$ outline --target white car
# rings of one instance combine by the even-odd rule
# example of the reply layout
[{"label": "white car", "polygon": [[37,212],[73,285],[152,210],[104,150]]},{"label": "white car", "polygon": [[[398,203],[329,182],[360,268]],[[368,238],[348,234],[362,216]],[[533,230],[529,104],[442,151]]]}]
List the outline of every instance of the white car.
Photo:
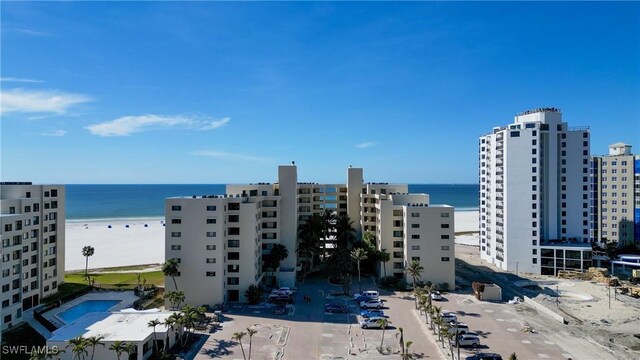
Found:
[{"label": "white car", "polygon": [[457,322],[457,325],[455,321],[450,323],[451,327],[449,330],[450,333],[465,334],[470,331],[469,326],[466,324]]},{"label": "white car", "polygon": [[448,323],[457,321],[457,316],[454,314],[449,312],[445,312],[441,314],[443,321],[447,322]]},{"label": "white car", "polygon": [[[460,347],[464,347],[469,346],[473,348],[477,348],[480,344],[480,340],[478,336],[476,336],[468,334],[463,334],[458,336],[458,344]],[[451,343],[455,346],[455,339],[451,339]]]},{"label": "white car", "polygon": [[439,291],[434,291],[436,292],[431,293],[431,299],[437,301],[443,300],[443,298]]},{"label": "white car", "polygon": [[381,320],[386,320],[386,318],[380,317],[373,317],[362,320],[359,323],[362,329],[374,328],[381,328]]},{"label": "white car", "polygon": [[371,300],[360,302],[359,306],[362,308],[367,309],[373,309],[371,308],[380,309],[384,307],[384,306],[380,300],[375,300],[371,299]]},{"label": "white car", "polygon": [[360,297],[367,297],[371,299],[379,299],[379,295],[378,291],[372,290],[367,290],[359,293],[354,294],[354,299],[358,299]]}]

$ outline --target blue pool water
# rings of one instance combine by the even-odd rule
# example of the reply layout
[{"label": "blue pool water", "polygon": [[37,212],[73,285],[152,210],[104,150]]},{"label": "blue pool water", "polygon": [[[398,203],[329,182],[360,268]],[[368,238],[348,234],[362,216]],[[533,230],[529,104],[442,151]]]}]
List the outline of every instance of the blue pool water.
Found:
[{"label": "blue pool water", "polygon": [[87,313],[94,312],[101,312],[106,311],[114,306],[120,302],[119,300],[88,300],[80,303],[64,311],[57,314],[58,317],[68,324],[72,322],[81,317]]}]

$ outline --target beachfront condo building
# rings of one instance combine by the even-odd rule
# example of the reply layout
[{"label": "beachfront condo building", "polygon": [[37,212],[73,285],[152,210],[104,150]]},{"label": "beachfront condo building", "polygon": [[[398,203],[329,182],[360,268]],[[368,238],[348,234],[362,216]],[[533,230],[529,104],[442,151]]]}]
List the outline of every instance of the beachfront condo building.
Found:
[{"label": "beachfront condo building", "polygon": [[591,248],[589,244],[589,185],[590,133],[587,127],[571,128],[563,121],[561,112],[554,108],[544,108],[524,112],[515,116],[515,123],[502,127],[495,127],[489,134],[479,137],[480,223],[480,243],[482,259],[500,268],[508,271],[555,275],[558,270],[567,269],[583,270],[591,265]]},{"label": "beachfront condo building", "polygon": [[[403,269],[413,260],[418,260],[425,269],[421,280],[436,283],[447,283],[452,289],[455,285],[454,250],[454,224],[453,207],[445,205],[430,205],[428,194],[408,194],[407,184],[365,183],[363,179],[363,168],[347,168],[347,182],[342,184],[322,184],[298,182],[297,165],[278,166],[278,183],[261,183],[245,185],[226,185],[226,195],[197,195],[167,199],[165,207],[166,225],[166,258],[178,260],[180,273],[174,284],[171,278],[166,279],[166,290],[184,289],[187,303],[195,305],[209,305],[246,300],[243,293],[250,285],[281,286],[293,287],[302,270],[302,262],[297,253],[298,227],[314,215],[330,211],[338,215],[347,215],[352,221],[358,240],[366,231],[375,235],[378,249],[386,249],[392,258],[384,267],[389,275],[411,281]],[[263,270],[263,256],[269,254],[275,244],[285,245],[288,255],[275,272]],[[331,239],[327,239],[326,246],[331,247]]]},{"label": "beachfront condo building", "polygon": [[609,155],[591,157],[591,174],[592,178],[591,189],[591,206],[590,235],[592,241],[600,242],[605,239],[622,245],[640,243],[640,155],[632,154],[630,145],[619,142],[609,146]]},{"label": "beachfront condo building", "polygon": [[1,182],[0,187],[0,222],[2,245],[0,249],[1,259],[0,295],[2,328],[3,331],[24,321],[26,316],[31,316],[31,310],[40,303],[41,299],[56,293],[59,285],[64,279],[65,202],[65,188],[61,185],[36,185],[26,182]]}]

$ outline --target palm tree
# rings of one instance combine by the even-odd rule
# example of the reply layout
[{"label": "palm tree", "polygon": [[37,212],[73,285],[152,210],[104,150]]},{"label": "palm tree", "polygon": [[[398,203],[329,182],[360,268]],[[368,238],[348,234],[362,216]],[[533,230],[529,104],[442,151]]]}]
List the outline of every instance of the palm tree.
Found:
[{"label": "palm tree", "polygon": [[399,338],[399,342],[401,347],[401,353],[403,353],[405,352],[404,345],[404,332],[402,327],[400,327],[398,328],[399,332],[397,333],[396,334],[396,338]]},{"label": "palm tree", "polygon": [[353,227],[353,221],[346,215],[342,215],[336,218],[335,225],[335,232],[336,248],[340,248],[347,249],[351,247],[355,243],[356,239],[356,231]]},{"label": "palm tree", "polygon": [[45,359],[60,360],[62,354],[67,352],[66,351],[58,348],[57,348],[53,351],[48,353]]},{"label": "palm tree", "polygon": [[410,340],[408,341],[407,341],[404,347],[405,350],[404,351],[402,355],[402,360],[412,360],[414,359],[413,354],[409,353],[409,350],[410,346],[414,343]]},{"label": "palm tree", "polygon": [[257,331],[253,329],[248,327],[247,329],[247,333],[249,337],[249,353],[248,360],[252,359],[251,358],[252,346],[252,336],[257,333]]},{"label": "palm tree", "polygon": [[88,355],[88,351],[86,349],[88,345],[85,338],[80,336],[69,340],[69,345],[67,345],[67,348],[70,347],[73,354],[73,359],[84,359]]},{"label": "palm tree", "polygon": [[[412,277],[414,293],[415,293],[416,289],[416,280],[421,277],[421,274],[424,269],[424,267],[416,260],[412,260],[412,261],[405,271]],[[415,306],[417,309],[417,300],[415,296],[414,295],[414,300]]]},{"label": "palm tree", "polygon": [[85,258],[86,258],[85,275],[85,279],[88,279],[88,259],[89,257],[94,255],[95,249],[91,246],[84,246],[82,249],[82,253]]},{"label": "palm tree", "polygon": [[232,340],[235,340],[239,342],[240,344],[243,356],[243,359],[247,360],[244,350],[242,342],[242,338],[247,334],[244,332],[235,332],[232,337]]},{"label": "palm tree", "polygon": [[115,341],[109,348],[109,350],[111,350],[115,352],[118,360],[120,360],[120,358],[123,352],[126,352],[127,344],[126,342],[119,341]]},{"label": "palm tree", "polygon": [[163,265],[162,266],[162,271],[164,276],[167,277],[171,277],[173,281],[175,290],[177,291],[178,289],[175,277],[179,275],[180,274],[179,269],[179,264],[176,259],[167,259]]},{"label": "palm tree", "polygon": [[282,261],[288,257],[288,250],[285,245],[279,244],[274,244],[269,254],[264,257],[264,261],[263,266],[265,270],[271,270],[275,274],[279,267]]},{"label": "palm tree", "polygon": [[387,277],[386,268],[386,264],[391,258],[390,254],[388,253],[386,249],[382,249],[379,253],[379,258],[382,263],[384,272],[384,276],[385,278]]},{"label": "palm tree", "polygon": [[133,343],[127,343],[124,351],[126,352],[129,358],[130,358],[132,354],[137,354],[137,349],[138,351],[137,345],[136,345]]},{"label": "palm tree", "polygon": [[517,360],[517,356],[515,352],[513,353],[509,356],[508,360]]},{"label": "palm tree", "polygon": [[170,291],[164,294],[164,298],[168,299],[171,305],[172,309],[179,309],[180,304],[185,301],[185,295],[184,291]]},{"label": "palm tree", "polygon": [[323,239],[322,244],[322,249],[323,257],[326,257],[326,246],[329,239],[333,238],[335,234],[336,230],[336,217],[335,213],[329,210],[325,210],[323,214],[320,216],[322,220],[322,235]]},{"label": "palm tree", "polygon": [[383,331],[381,341],[380,350],[382,352],[385,333],[386,328],[390,322],[385,318],[382,318],[377,321],[378,325],[379,324]]},{"label": "palm tree", "polygon": [[33,349],[35,350],[32,350],[30,355],[29,360],[42,360],[46,359],[47,355],[47,351],[45,350],[41,351],[37,350]]},{"label": "palm tree", "polygon": [[100,345],[104,347],[106,345],[101,341],[105,338],[102,336],[92,336],[86,339],[87,346],[90,346],[92,349],[91,356],[91,360],[93,360],[94,359],[95,349],[97,345]]},{"label": "palm tree", "polygon": [[351,254],[351,258],[355,261],[357,262],[358,277],[359,285],[359,290],[360,294],[362,292],[361,281],[361,261],[365,260],[368,258],[363,248],[360,248],[352,250]]},{"label": "palm tree", "polygon": [[156,327],[157,326],[162,324],[162,323],[159,319],[154,319],[148,322],[148,327],[152,327],[153,328],[153,332],[154,342],[153,341],[154,349],[154,353],[157,353],[158,349],[157,348]]},{"label": "palm tree", "polygon": [[168,330],[173,330],[173,329],[176,324],[176,319],[173,314],[164,319],[165,320],[161,323],[166,327],[164,345],[163,351],[168,351],[169,349],[169,339],[170,331]]}]

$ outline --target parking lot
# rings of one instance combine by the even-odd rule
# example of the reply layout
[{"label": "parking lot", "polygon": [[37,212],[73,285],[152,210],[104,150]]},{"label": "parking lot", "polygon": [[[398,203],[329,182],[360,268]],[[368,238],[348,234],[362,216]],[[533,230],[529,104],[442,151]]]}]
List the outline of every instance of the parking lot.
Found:
[{"label": "parking lot", "polygon": [[515,352],[519,359],[561,359],[576,358],[562,349],[545,335],[537,332],[524,332],[526,323],[522,320],[521,313],[531,310],[524,304],[513,305],[500,303],[481,302],[475,299],[470,295],[454,294],[447,294],[444,301],[433,303],[442,308],[455,313],[459,322],[468,324],[471,331],[478,333],[482,345],[477,350],[467,349],[461,349],[461,358],[479,352],[491,352],[501,354],[505,360],[511,353]]},{"label": "parking lot", "polygon": [[[239,343],[232,340],[233,333],[246,330],[247,327],[255,327],[258,332],[253,338],[252,359],[283,359],[288,360],[311,359],[370,358],[380,357],[377,350],[382,340],[382,329],[361,329],[358,324],[361,317],[353,299],[340,296],[332,296],[332,292],[339,292],[341,288],[329,284],[323,279],[315,279],[299,285],[292,304],[287,306],[287,311],[281,315],[274,315],[274,305],[265,303],[254,306],[242,305],[232,306],[227,313],[221,330],[211,334],[197,354],[196,359],[220,358],[225,359],[243,359]],[[388,347],[394,352],[398,352],[400,348],[396,335],[400,326],[404,329],[404,339],[414,341],[410,351],[423,359],[443,359],[441,353],[433,343],[429,341],[425,333],[427,327],[409,311],[415,306],[412,298],[381,291],[381,297],[385,305],[384,311],[390,322],[385,332],[384,348]],[[325,313],[324,306],[329,303],[345,305],[350,313]],[[374,283],[363,280],[363,289],[375,289]],[[243,337],[244,351],[248,352],[248,336]],[[311,297],[311,302],[307,303],[303,300],[305,295]],[[357,289],[357,282],[352,290]]]}]

